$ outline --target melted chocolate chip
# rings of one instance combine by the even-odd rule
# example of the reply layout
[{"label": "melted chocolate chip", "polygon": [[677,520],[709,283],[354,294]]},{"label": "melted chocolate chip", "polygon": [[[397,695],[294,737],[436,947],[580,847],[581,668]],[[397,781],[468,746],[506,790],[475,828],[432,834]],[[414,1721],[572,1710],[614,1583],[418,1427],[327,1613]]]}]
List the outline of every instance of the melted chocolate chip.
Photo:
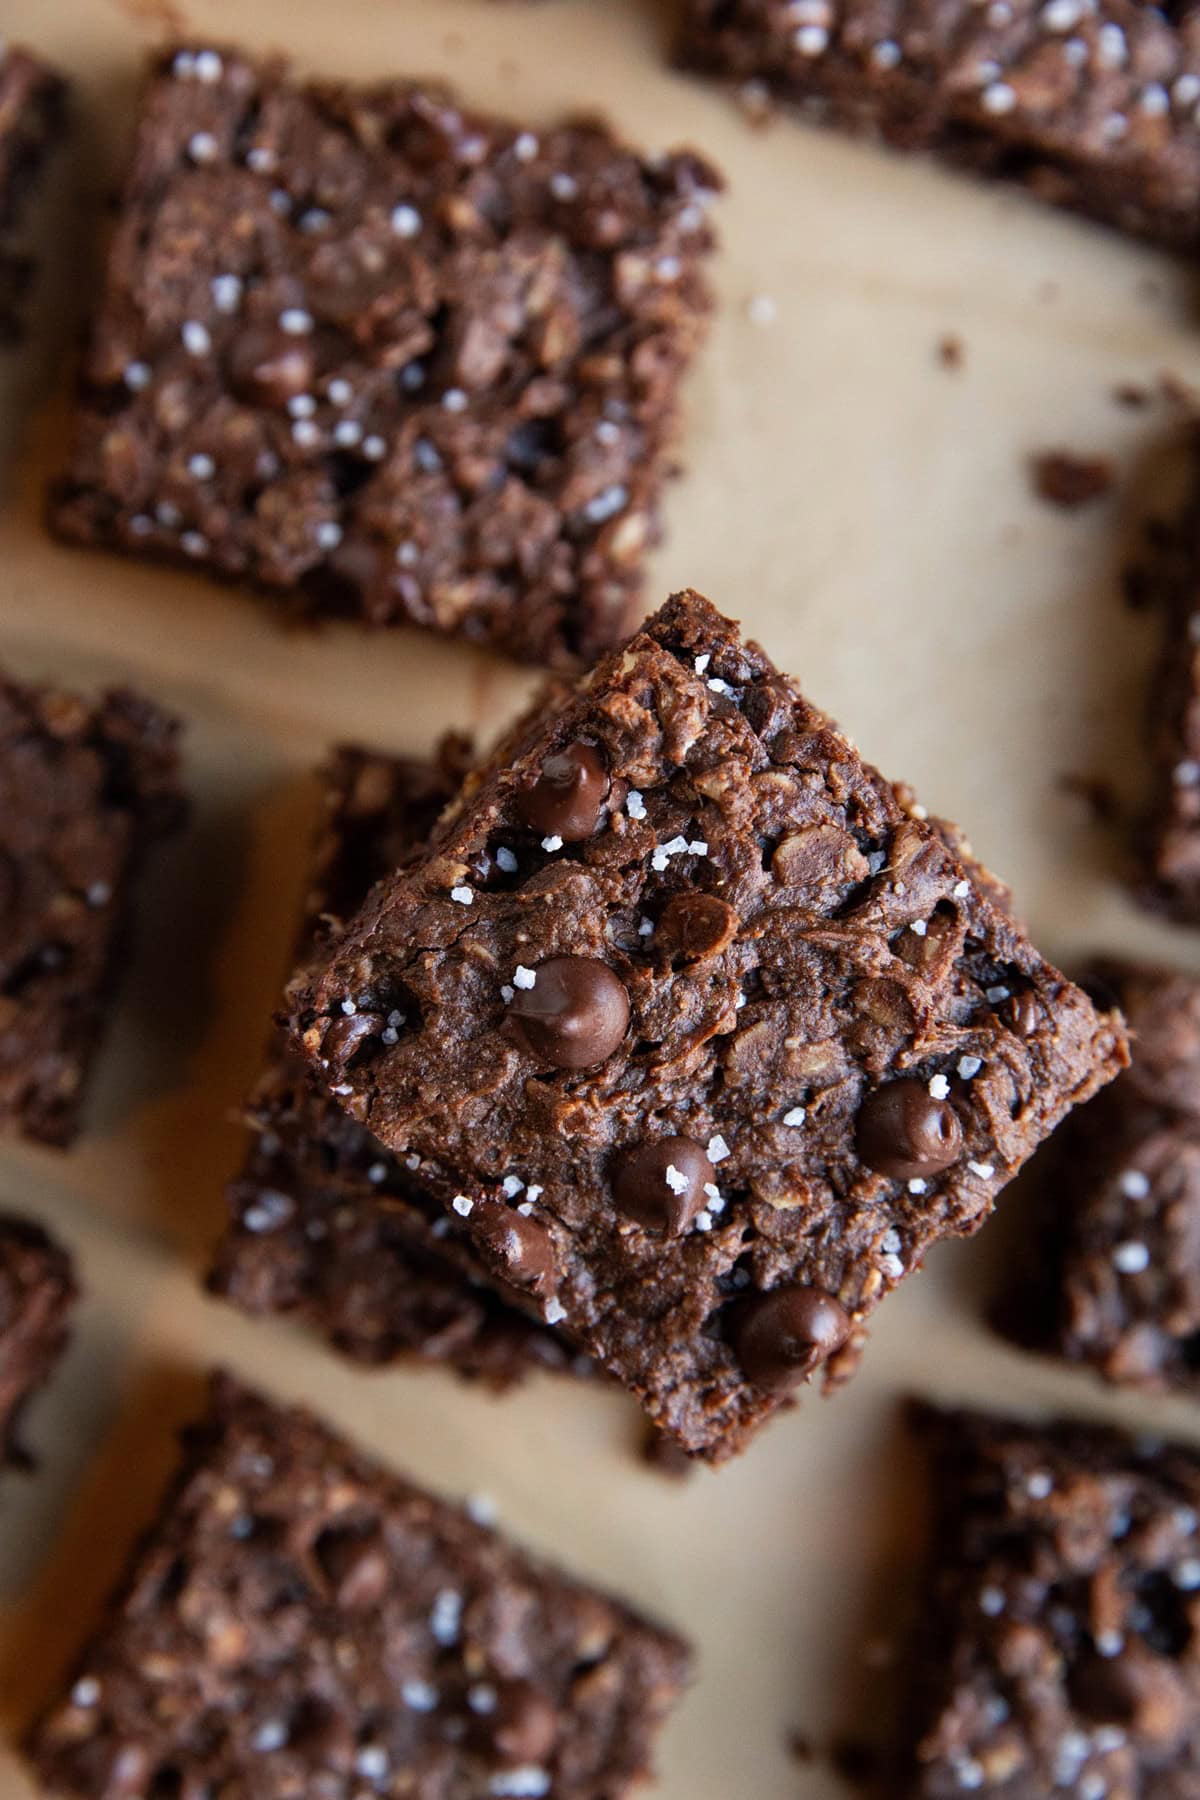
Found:
[{"label": "melted chocolate chip", "polygon": [[670,1136],[652,1140],[620,1155],[613,1186],[615,1202],[621,1213],[649,1229],[677,1237],[689,1226],[706,1203],[705,1183],[715,1183],[716,1171],[701,1145],[687,1136]]},{"label": "melted chocolate chip", "polygon": [[375,1528],[329,1527],[320,1535],[314,1547],[314,1554],[339,1608],[349,1611],[367,1611],[376,1606],[387,1590],[391,1577],[390,1565],[381,1535]]},{"label": "melted chocolate chip", "polygon": [[560,1068],[581,1069],[595,1066],[613,1053],[624,1039],[630,1013],[628,993],[618,976],[603,963],[584,957],[565,956],[550,959],[538,967],[534,987],[516,990],[507,1013],[532,1054]]},{"label": "melted chocolate chip", "polygon": [[558,1734],[558,1715],[551,1698],[527,1681],[515,1679],[494,1682],[496,1698],[494,1708],[478,1718],[474,1735],[484,1753],[490,1752],[493,1759],[508,1766],[538,1765],[544,1762],[553,1748]]},{"label": "melted chocolate chip", "polygon": [[581,842],[596,833],[610,784],[606,767],[600,752],[590,744],[574,743],[545,760],[538,781],[518,797],[517,809],[522,822],[532,830],[547,836],[556,835],[566,842]]},{"label": "melted chocolate chip", "polygon": [[544,1224],[509,1207],[496,1203],[478,1205],[473,1222],[474,1234],[499,1262],[505,1278],[516,1286],[540,1292],[551,1287],[554,1273],[553,1247],[549,1231]]},{"label": "melted chocolate chip", "polygon": [[852,1324],[838,1300],[820,1289],[801,1286],[784,1286],[756,1298],[742,1308],[733,1333],[733,1346],[745,1373],[754,1384],[771,1392],[782,1393],[799,1384],[846,1342]]},{"label": "melted chocolate chip", "polygon": [[280,405],[309,389],[315,372],[312,348],[304,338],[264,329],[250,329],[237,335],[231,347],[229,370],[233,388],[245,399],[263,405]]},{"label": "melted chocolate chip", "polygon": [[931,1175],[949,1167],[962,1151],[962,1127],[955,1111],[947,1102],[934,1099],[920,1078],[901,1078],[871,1092],[864,1101],[858,1117],[857,1144],[859,1156],[868,1167],[893,1179],[906,1180]]},{"label": "melted chocolate chip", "polygon": [[326,1066],[344,1069],[362,1048],[368,1038],[384,1030],[385,1021],[381,1015],[370,1013],[356,1013],[349,1015],[340,1015],[332,1019],[325,1029],[321,1043],[321,1057]]}]

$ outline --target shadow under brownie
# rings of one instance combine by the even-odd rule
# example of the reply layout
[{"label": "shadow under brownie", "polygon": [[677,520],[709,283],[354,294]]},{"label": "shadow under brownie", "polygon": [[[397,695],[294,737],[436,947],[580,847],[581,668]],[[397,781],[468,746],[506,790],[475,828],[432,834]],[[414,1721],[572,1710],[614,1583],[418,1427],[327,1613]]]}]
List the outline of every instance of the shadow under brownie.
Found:
[{"label": "shadow under brownie", "polygon": [[367,90],[290,81],[280,63],[256,64],[233,51],[193,47],[158,60],[152,71],[82,381],[74,455],[52,507],[56,530],[73,541],[180,561],[275,592],[300,614],[350,617],[375,626],[412,622],[548,666],[587,663],[626,631],[676,434],[679,386],[711,310],[702,267],[714,243],[705,210],[719,177],[694,154],[641,158],[595,122],[567,123],[536,133],[464,110],[444,89],[397,82]]},{"label": "shadow under brownie", "polygon": [[20,1424],[30,1398],[48,1379],[67,1344],[69,1315],[77,1295],[71,1258],[38,1224],[5,1212],[0,1215],[0,1466],[29,1467],[30,1459],[20,1440]]},{"label": "shadow under brownie", "polygon": [[473,1795],[530,1800],[619,1800],[648,1773],[654,1741],[687,1676],[689,1653],[681,1638],[509,1544],[459,1510],[377,1466],[303,1410],[282,1408],[218,1375],[207,1417],[186,1435],[181,1468],[96,1635],[77,1662],[64,1696],[36,1725],[27,1745],[37,1775],[50,1791],[87,1800],[114,1800],[130,1794],[253,1794],[263,1800],[353,1800],[366,1793],[403,1794],[417,1800]]}]

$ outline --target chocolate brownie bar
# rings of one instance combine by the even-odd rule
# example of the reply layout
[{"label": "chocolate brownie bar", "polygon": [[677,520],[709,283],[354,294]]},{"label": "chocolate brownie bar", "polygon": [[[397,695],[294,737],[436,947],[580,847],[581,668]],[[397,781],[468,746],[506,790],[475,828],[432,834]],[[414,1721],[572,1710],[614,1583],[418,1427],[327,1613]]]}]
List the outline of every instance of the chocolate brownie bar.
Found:
[{"label": "chocolate brownie bar", "polygon": [[[227,1191],[232,1219],[217,1251],[209,1285],[249,1313],[287,1313],[326,1335],[340,1351],[365,1362],[383,1363],[411,1353],[503,1387],[517,1381],[532,1367],[585,1369],[588,1365],[551,1328],[529,1318],[493,1291],[462,1227],[423,1187],[419,1177],[313,1084],[306,1066],[278,1030],[270,1043],[266,1067],[246,1112],[252,1136],[243,1169]],[[322,774],[324,804],[298,948],[302,964],[361,905],[374,882],[406,860],[427,836],[439,812],[462,783],[468,746],[451,738],[434,763],[387,757],[354,747],[339,748]]]},{"label": "chocolate brownie bar", "polygon": [[375,626],[412,622],[551,666],[587,662],[626,631],[674,440],[679,382],[702,334],[710,303],[701,268],[713,242],[704,207],[719,180],[690,153],[643,160],[597,123],[575,122],[537,133],[465,111],[444,91],[404,82],[363,90],[292,83],[278,63],[256,66],[236,52],[191,48],[155,65],[86,366],[73,462],[52,511],[57,530],[78,542],[179,560],[274,591],[304,614],[349,616]]},{"label": "chocolate brownie bar", "polygon": [[942,1413],[921,1407],[915,1421],[931,1457],[933,1513],[929,1572],[921,1590],[910,1755],[900,1791],[939,1800],[974,1790],[1030,1800],[1061,1793],[1085,1800],[1138,1795],[1154,1800],[1180,1800],[1195,1793],[1200,1772],[1200,1459],[1194,1450],[1125,1438],[1116,1432],[1063,1422],[1041,1427],[970,1413]]},{"label": "chocolate brownie bar", "polygon": [[1092,992],[1119,1003],[1131,1028],[1133,1051],[1130,1069],[1064,1126],[1040,1167],[1045,1231],[1032,1247],[1042,1278],[1022,1269],[1001,1304],[997,1322],[1005,1333],[1030,1348],[1055,1351],[1072,1361],[1090,1364],[1109,1381],[1156,1389],[1178,1388],[1200,1393],[1200,1269],[1195,1248],[1200,1238],[1200,981],[1182,972],[1104,960],[1095,964],[1084,981]]},{"label": "chocolate brownie bar", "polygon": [[302,1410],[286,1410],[218,1377],[207,1418],[187,1437],[183,1465],[100,1630],[78,1664],[65,1697],[35,1728],[28,1746],[37,1775],[53,1793],[105,1800],[137,1793],[349,1800],[372,1793],[435,1800],[456,1796],[550,1796],[557,1800],[618,1800],[647,1772],[654,1737],[687,1676],[688,1652],[680,1638],[516,1549],[460,1511],[376,1466]]},{"label": "chocolate brownie bar", "polygon": [[24,1410],[34,1392],[46,1382],[68,1341],[67,1319],[77,1294],[69,1255],[36,1224],[6,1213],[0,1215],[0,1466],[29,1466],[30,1458],[20,1443],[19,1430]]},{"label": "chocolate brownie bar", "polygon": [[55,690],[22,686],[0,675],[0,1005],[0,1125],[57,1146],[67,1144],[77,1133],[84,1083],[102,1029],[127,931],[136,875],[147,845],[180,822],[184,808],[177,781],[177,722],[135,693],[118,689],[93,700]]},{"label": "chocolate brownie bar", "polygon": [[652,1419],[693,1453],[720,1461],[819,1366],[833,1382],[850,1373],[869,1313],[940,1237],[974,1231],[1002,1186],[1065,1112],[1125,1064],[1122,1028],[1048,965],[942,840],[738,629],[696,594],[677,595],[639,634],[516,734],[443,817],[422,860],[379,885],[326,961],[293,995],[297,1037],[336,1099],[394,1151],[422,1155],[425,1179],[466,1224],[481,1256],[640,1397]]},{"label": "chocolate brownie bar", "polygon": [[1200,192],[1200,15],[1190,6],[1153,7],[1138,0],[1004,0],[991,7],[958,0],[687,0],[680,54],[686,64],[768,88],[819,121],[879,137],[896,148],[925,151],[977,173],[1017,181],[1035,196],[1189,255],[1200,249],[1197,197]]},{"label": "chocolate brownie bar", "polygon": [[1137,830],[1138,896],[1146,905],[1183,923],[1200,923],[1200,428],[1192,433],[1190,491],[1174,520],[1154,524],[1144,561],[1132,573],[1136,600],[1159,614],[1160,648],[1148,689],[1146,723],[1150,768],[1150,800]]},{"label": "chocolate brownie bar", "polygon": [[19,326],[18,310],[32,271],[31,261],[12,243],[12,233],[20,221],[23,200],[49,148],[61,131],[64,111],[65,85],[58,76],[26,49],[0,44],[0,336],[13,337]]}]

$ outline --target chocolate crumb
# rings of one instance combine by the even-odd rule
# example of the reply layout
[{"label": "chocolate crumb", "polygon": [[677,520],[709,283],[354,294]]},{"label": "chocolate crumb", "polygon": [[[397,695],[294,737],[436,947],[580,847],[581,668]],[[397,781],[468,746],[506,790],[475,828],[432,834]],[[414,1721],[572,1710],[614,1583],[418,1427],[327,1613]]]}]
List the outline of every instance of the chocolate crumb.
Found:
[{"label": "chocolate crumb", "polygon": [[1053,450],[1036,453],[1030,458],[1031,479],[1035,494],[1048,503],[1067,510],[1076,510],[1103,496],[1113,484],[1113,467],[1110,459],[1081,457],[1067,451]]},{"label": "chocolate crumb", "polygon": [[677,1444],[654,1427],[650,1427],[644,1435],[641,1456],[645,1465],[659,1475],[677,1482],[687,1479],[695,1470],[695,1460]]},{"label": "chocolate crumb", "polygon": [[806,1764],[816,1760],[816,1749],[810,1737],[798,1729],[789,1733],[787,1739],[788,1753],[795,1761]]},{"label": "chocolate crumb", "polygon": [[947,333],[940,338],[937,345],[937,358],[940,366],[949,371],[956,371],[963,366],[965,359],[965,345],[962,339],[954,333]]},{"label": "chocolate crumb", "polygon": [[1150,403],[1151,395],[1146,388],[1134,383],[1122,383],[1113,388],[1112,397],[1118,405],[1131,410],[1142,409]]}]

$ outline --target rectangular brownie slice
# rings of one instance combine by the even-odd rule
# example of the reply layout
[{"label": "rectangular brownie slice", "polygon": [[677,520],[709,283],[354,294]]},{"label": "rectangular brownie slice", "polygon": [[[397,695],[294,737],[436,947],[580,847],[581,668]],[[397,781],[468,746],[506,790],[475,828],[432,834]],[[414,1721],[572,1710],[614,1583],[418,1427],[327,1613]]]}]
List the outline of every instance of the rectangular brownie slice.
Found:
[{"label": "rectangular brownie slice", "polygon": [[52,511],[57,531],[82,543],[180,560],[275,591],[303,613],[349,616],[375,626],[413,622],[543,664],[587,662],[626,631],[674,442],[679,384],[711,306],[701,267],[714,242],[704,212],[718,177],[693,154],[641,159],[596,123],[568,123],[537,133],[465,111],[444,90],[397,82],[367,90],[289,81],[281,65],[209,49],[184,49],[154,65],[83,379],[74,457]]},{"label": "rectangular brownie slice", "polygon": [[33,1730],[28,1747],[37,1777],[54,1793],[95,1800],[138,1794],[340,1797],[377,1793],[436,1800],[453,1795],[618,1800],[647,1773],[654,1738],[686,1679],[689,1653],[679,1637],[513,1547],[462,1512],[370,1462],[305,1411],[284,1409],[218,1376],[207,1417],[186,1437],[182,1467],[63,1697]]},{"label": "rectangular brownie slice", "polygon": [[1087,1800],[1136,1795],[1172,1800],[1194,1793],[1200,1777],[1200,1536],[1200,1459],[1194,1451],[1062,1421],[1041,1427],[988,1416],[920,1408],[916,1425],[931,1458],[932,1529],[929,1567],[920,1591],[909,1763],[894,1791],[945,1800],[969,1790],[1034,1800],[1061,1793]]},{"label": "rectangular brownie slice", "polygon": [[1131,1065],[1114,1083],[1066,1124],[1041,1165],[1044,1233],[1030,1250],[1042,1278],[1023,1268],[1002,1303],[997,1321],[1006,1334],[1034,1349],[1053,1350],[1072,1361],[1091,1364],[1106,1380],[1154,1389],[1183,1389],[1200,1394],[1200,1015],[1200,981],[1182,971],[1101,960],[1084,977],[1089,990],[1122,1006],[1133,1040]]},{"label": "rectangular brownie slice", "polygon": [[[365,1362],[381,1364],[410,1353],[505,1387],[535,1367],[585,1369],[588,1365],[555,1331],[509,1304],[490,1286],[461,1223],[421,1186],[420,1178],[314,1084],[306,1065],[277,1030],[269,1044],[266,1066],[246,1110],[252,1136],[241,1173],[227,1188],[231,1219],[216,1254],[209,1286],[249,1313],[286,1313],[322,1333],[342,1352]],[[336,750],[322,773],[323,805],[297,951],[302,966],[361,905],[374,882],[412,856],[463,779],[469,746],[448,738],[434,762],[389,757],[346,745]]]},{"label": "rectangular brownie slice", "polygon": [[833,1382],[850,1372],[870,1311],[940,1237],[974,1231],[1004,1184],[1068,1108],[1111,1077],[1127,1060],[1121,1027],[1047,964],[938,833],[730,622],[695,593],[679,594],[633,639],[515,735],[442,818],[424,858],[379,885],[326,961],[293,995],[297,1038],[344,1109],[394,1150],[424,1157],[423,1178],[466,1223],[482,1256],[641,1398],[652,1419],[693,1453],[720,1461],[818,1365]]},{"label": "rectangular brownie slice", "polygon": [[20,1442],[20,1424],[31,1395],[46,1382],[67,1343],[67,1321],[77,1293],[69,1255],[39,1225],[6,1212],[0,1215],[0,1465],[28,1467],[31,1460]]},{"label": "rectangular brownie slice", "polygon": [[0,45],[0,336],[12,337],[19,328],[18,307],[29,282],[32,266],[28,257],[13,244],[12,234],[20,222],[23,200],[49,149],[62,130],[66,84],[26,48]]},{"label": "rectangular brownie slice", "polygon": [[1147,906],[1183,923],[1200,923],[1200,429],[1191,433],[1192,466],[1187,497],[1173,520],[1152,525],[1146,558],[1130,573],[1132,598],[1159,614],[1160,646],[1147,694],[1146,727],[1150,766],[1148,804],[1137,831],[1138,896]]},{"label": "rectangular brownie slice", "polygon": [[185,810],[178,783],[177,722],[138,694],[116,689],[93,700],[57,690],[21,685],[0,675],[0,1007],[0,1126],[58,1146],[70,1142],[78,1130],[84,1084],[103,1025],[125,944],[138,868],[148,845],[179,823]]},{"label": "rectangular brownie slice", "polygon": [[1019,182],[1039,199],[1079,212],[1172,249],[1194,254],[1200,239],[1196,202],[1200,189],[1200,33],[1196,8],[1173,5],[1160,9],[1135,0],[1014,0],[988,6],[961,0],[687,0],[680,50],[684,63],[762,87],[802,106],[811,117],[857,133],[879,136],[896,148],[929,151],[953,165]]}]

